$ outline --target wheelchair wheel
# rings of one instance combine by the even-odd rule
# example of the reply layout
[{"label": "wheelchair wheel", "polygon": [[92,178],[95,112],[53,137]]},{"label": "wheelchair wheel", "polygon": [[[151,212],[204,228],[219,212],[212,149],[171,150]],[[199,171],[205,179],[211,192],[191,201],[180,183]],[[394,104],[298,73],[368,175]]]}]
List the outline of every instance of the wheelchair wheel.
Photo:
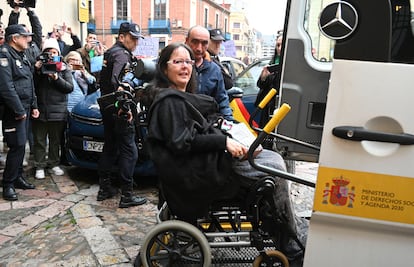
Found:
[{"label": "wheelchair wheel", "polygon": [[211,264],[211,250],[208,241],[202,232],[194,226],[188,223],[176,220],[169,220],[161,223],[155,226],[147,235],[144,240],[140,253],[142,265],[145,267],[151,267],[155,266],[159,267],[164,266],[192,266],[209,267]]},{"label": "wheelchair wheel", "polygon": [[255,259],[253,263],[253,267],[289,267],[289,262],[287,258],[282,252],[275,250],[270,250],[265,252],[268,257],[264,257],[260,255]]}]

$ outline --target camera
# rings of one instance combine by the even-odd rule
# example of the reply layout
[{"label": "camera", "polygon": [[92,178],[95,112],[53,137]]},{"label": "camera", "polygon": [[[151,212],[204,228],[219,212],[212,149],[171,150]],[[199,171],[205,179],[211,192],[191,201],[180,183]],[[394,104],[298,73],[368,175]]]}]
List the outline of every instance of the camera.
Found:
[{"label": "camera", "polygon": [[[137,103],[144,90],[144,84],[150,82],[156,74],[156,63],[154,59],[135,59],[130,63],[126,63],[123,68],[118,77],[118,85],[124,87],[124,90],[111,93],[102,96],[97,99],[100,109],[104,110],[114,106],[116,114],[121,114],[125,115],[130,111],[136,112],[137,108]],[[122,86],[127,83],[130,86]],[[131,87],[133,90],[129,90]]]},{"label": "camera", "polygon": [[80,64],[72,64],[72,70],[83,70],[84,69],[84,65]]},{"label": "camera", "polygon": [[15,2],[15,0],[7,0],[7,2],[10,6],[12,8],[17,7],[15,6],[26,8],[30,7],[31,8],[35,8],[36,4],[36,0],[22,0]]},{"label": "camera", "polygon": [[135,59],[130,63],[126,63],[123,68],[118,77],[119,83],[128,83],[135,91],[140,89],[146,83],[151,81],[155,75],[156,69],[156,64],[154,59]]},{"label": "camera", "polygon": [[147,82],[151,81],[154,77],[156,72],[156,62],[152,59],[146,58],[148,59],[139,59],[137,60],[135,65],[134,66],[134,70],[135,76],[139,79],[144,81]]},{"label": "camera", "polygon": [[44,74],[51,74],[62,71],[62,57],[60,56],[52,56],[52,54],[48,52],[45,52],[41,54],[35,59],[42,62],[41,73]]}]

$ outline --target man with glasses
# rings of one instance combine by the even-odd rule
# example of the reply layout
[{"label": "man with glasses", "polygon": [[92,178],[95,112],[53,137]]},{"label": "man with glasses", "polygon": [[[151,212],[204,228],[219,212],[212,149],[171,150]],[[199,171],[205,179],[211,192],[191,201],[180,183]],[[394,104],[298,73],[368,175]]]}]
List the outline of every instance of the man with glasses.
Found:
[{"label": "man with glasses", "polygon": [[192,50],[195,56],[195,68],[197,76],[198,84],[197,92],[201,94],[210,95],[215,99],[219,106],[220,112],[226,120],[234,121],[231,108],[229,106],[229,98],[226,91],[223,76],[219,66],[211,60],[207,52],[210,38],[210,32],[205,28],[201,26],[194,26],[189,29],[185,42]]},{"label": "man with glasses", "polygon": [[[119,207],[124,208],[140,205],[146,203],[146,198],[133,196],[133,176],[135,167],[138,157],[137,147],[135,141],[135,134],[134,115],[131,110],[127,111],[117,108],[113,100],[108,106],[103,101],[99,101],[104,127],[104,148],[99,163],[99,182],[100,188],[98,193],[97,200],[100,201],[111,198],[116,195],[117,191],[111,184],[113,173],[119,174],[122,194]],[[132,52],[136,47],[140,38],[143,38],[138,25],[134,23],[125,22],[120,25],[118,37],[116,43],[104,53],[104,65],[100,75],[100,84],[102,97],[101,100],[107,95],[111,100],[111,94],[117,91],[127,90],[126,85],[120,87],[119,75],[127,63],[133,64],[133,57]]]},{"label": "man with glasses", "polygon": [[24,158],[27,135],[27,124],[29,120],[28,116],[35,118],[39,117],[33,83],[33,77],[30,63],[26,56],[25,51],[28,47],[28,36],[31,36],[22,25],[17,24],[6,27],[5,34],[6,42],[0,51],[0,101],[4,110],[2,117],[3,134],[9,150],[7,155],[6,164],[3,175],[3,199],[11,201],[18,200],[15,188],[26,189],[34,189],[35,186],[27,182],[23,177],[23,172],[22,163]]}]

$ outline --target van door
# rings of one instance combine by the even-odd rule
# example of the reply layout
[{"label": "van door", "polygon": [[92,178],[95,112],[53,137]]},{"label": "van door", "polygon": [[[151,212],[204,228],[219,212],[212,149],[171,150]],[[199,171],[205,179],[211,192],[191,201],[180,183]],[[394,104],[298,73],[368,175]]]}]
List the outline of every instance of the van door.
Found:
[{"label": "van door", "polygon": [[[414,154],[414,124],[412,120],[414,92],[411,87],[414,83],[413,47],[411,25],[411,8],[408,0],[346,0],[326,5],[318,18],[321,31],[328,36],[337,37],[328,92],[313,210],[306,247],[304,266],[335,266],[339,267],[352,266],[410,266],[414,260],[413,246],[414,240],[414,172],[412,165]],[[347,27],[341,27],[345,22]],[[350,31],[346,34],[345,28]]]},{"label": "van door", "polygon": [[[292,108],[286,118],[282,121],[277,130],[278,134],[299,140],[318,147],[320,146],[324,120],[332,57],[333,42],[322,35],[319,30],[316,19],[321,9],[320,1],[292,0],[287,3],[286,18],[282,49],[283,56],[282,61],[282,73],[279,103],[288,103]],[[319,150],[278,139],[275,143],[286,159],[318,162]]]}]

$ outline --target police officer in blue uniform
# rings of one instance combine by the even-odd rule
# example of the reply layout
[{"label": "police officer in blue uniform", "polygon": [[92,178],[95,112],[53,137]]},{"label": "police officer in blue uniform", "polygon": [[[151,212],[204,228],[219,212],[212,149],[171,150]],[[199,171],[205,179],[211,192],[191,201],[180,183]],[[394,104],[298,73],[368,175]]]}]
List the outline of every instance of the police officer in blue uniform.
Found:
[{"label": "police officer in blue uniform", "polygon": [[18,200],[15,188],[26,189],[34,189],[35,186],[27,182],[23,176],[23,170],[22,165],[25,153],[25,147],[27,139],[27,128],[29,116],[36,118],[39,116],[34,89],[32,67],[24,51],[28,48],[28,36],[31,36],[21,24],[15,24],[6,28],[5,34],[6,42],[0,49],[0,101],[3,112],[2,117],[2,122],[3,134],[9,150],[7,156],[6,163],[3,175],[3,199],[13,201]]},{"label": "police officer in blue uniform", "polygon": [[[122,193],[118,208],[126,208],[143,204],[147,201],[144,197],[133,196],[133,176],[135,167],[138,157],[138,150],[135,141],[135,136],[134,115],[131,110],[117,110],[114,105],[106,105],[99,101],[104,127],[104,146],[99,165],[99,182],[100,188],[98,193],[97,200],[100,201],[113,197],[117,191],[111,184],[112,176],[116,171],[119,175]],[[118,78],[126,63],[132,65],[133,59],[132,52],[138,44],[138,40],[142,37],[139,26],[134,23],[124,22],[120,26],[117,42],[109,49],[104,53],[104,65],[100,75],[100,83],[102,98],[118,91],[127,89],[119,85]]]}]

